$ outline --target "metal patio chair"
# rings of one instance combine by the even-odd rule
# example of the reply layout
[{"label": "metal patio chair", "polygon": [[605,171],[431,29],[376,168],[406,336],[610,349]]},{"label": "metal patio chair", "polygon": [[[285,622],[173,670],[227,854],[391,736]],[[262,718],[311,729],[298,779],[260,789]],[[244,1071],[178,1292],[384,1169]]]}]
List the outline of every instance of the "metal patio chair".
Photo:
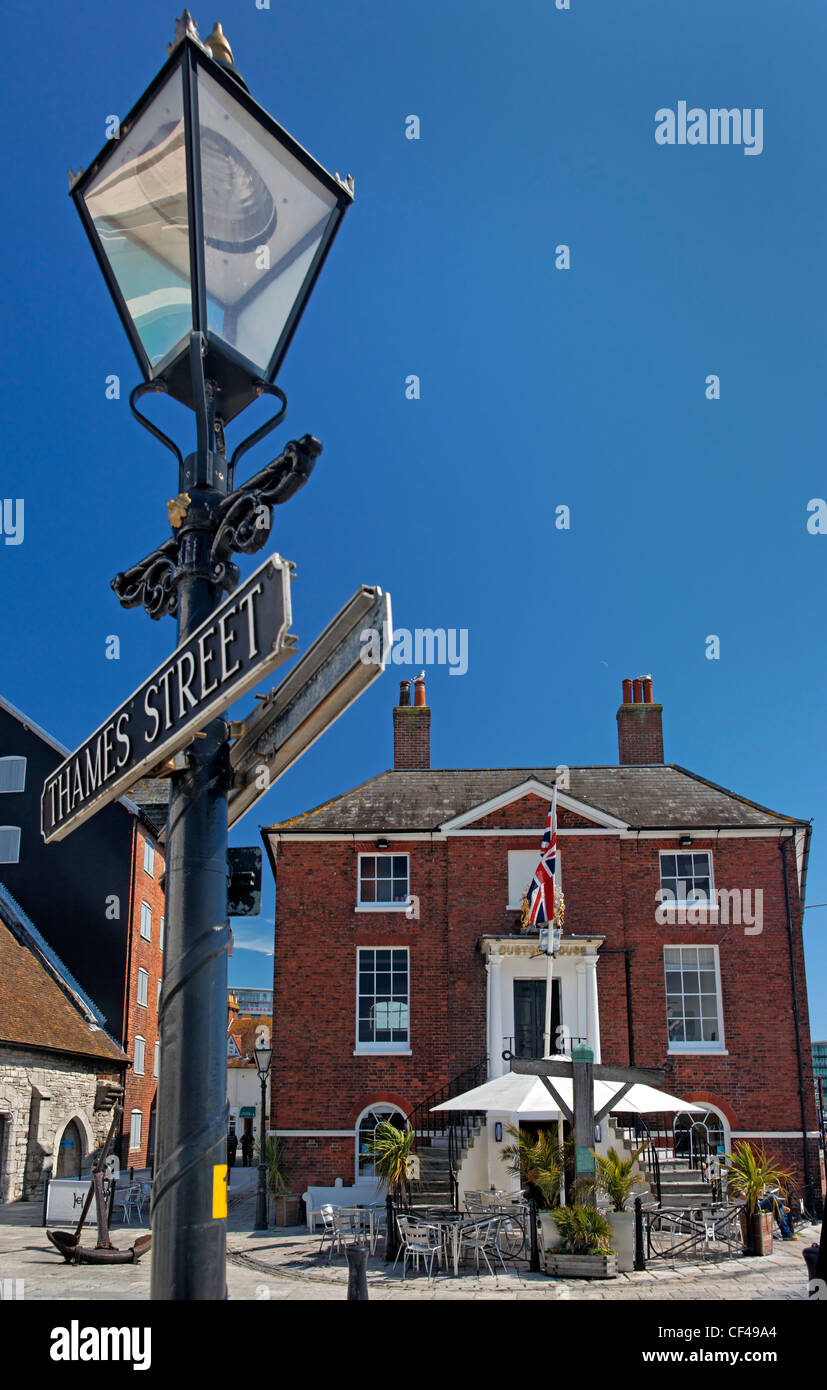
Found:
[{"label": "metal patio chair", "polygon": [[504,1258],[498,1244],[499,1236],[500,1216],[472,1224],[460,1232],[460,1261],[465,1251],[474,1251],[475,1269],[479,1274],[479,1258],[481,1254],[490,1272],[494,1277],[495,1271],[489,1258],[489,1253],[500,1261],[504,1272],[507,1272]]},{"label": "metal patio chair", "polygon": [[418,1272],[420,1259],[426,1259],[428,1263],[428,1279],[432,1278],[434,1259],[441,1266],[443,1255],[443,1240],[442,1231],[437,1227],[424,1222],[420,1222],[405,1216],[399,1216],[397,1220],[401,1243],[393,1268],[395,1268],[399,1255],[403,1253],[403,1281],[406,1277],[407,1265],[409,1258],[415,1263]]},{"label": "metal patio chair", "polygon": [[334,1222],[334,1210],[331,1204],[323,1204],[318,1211],[322,1221],[322,1237],[317,1255],[318,1259],[324,1250],[325,1242],[328,1242],[328,1264],[331,1259],[335,1242],[336,1234]]}]

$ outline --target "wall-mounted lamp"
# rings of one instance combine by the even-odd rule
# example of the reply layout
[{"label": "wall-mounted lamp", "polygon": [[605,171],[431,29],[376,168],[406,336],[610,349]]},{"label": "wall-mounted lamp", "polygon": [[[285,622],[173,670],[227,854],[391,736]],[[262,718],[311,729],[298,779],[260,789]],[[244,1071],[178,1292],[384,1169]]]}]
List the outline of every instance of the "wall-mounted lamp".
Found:
[{"label": "wall-mounted lamp", "polygon": [[375,842],[375,847],[380,850],[387,850],[389,846],[389,842],[387,838],[378,838]]},{"label": "wall-mounted lamp", "polygon": [[502,1142],[503,1129],[502,1122],[495,1122],[494,1133],[495,1141],[498,1143]]},{"label": "wall-mounted lamp", "polygon": [[683,847],[691,845],[692,841],[692,837],[688,833],[683,835],[679,836],[679,845]]}]

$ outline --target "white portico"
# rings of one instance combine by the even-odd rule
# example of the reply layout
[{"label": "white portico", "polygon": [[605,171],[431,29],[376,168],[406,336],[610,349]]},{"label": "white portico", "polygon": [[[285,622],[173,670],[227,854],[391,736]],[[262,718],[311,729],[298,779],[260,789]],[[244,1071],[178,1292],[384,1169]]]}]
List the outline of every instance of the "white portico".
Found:
[{"label": "white portico", "polygon": [[[485,957],[487,978],[486,1003],[488,1079],[503,1075],[510,1068],[503,1054],[506,1050],[525,1057],[542,1057],[542,1026],[546,987],[546,956],[540,953],[537,936],[487,935],[481,938],[480,947]],[[597,979],[598,949],[604,938],[600,936],[564,936],[553,966],[554,1005],[552,1023],[552,1051],[570,1051],[571,1041],[584,1041],[593,1049],[596,1061],[601,1061]]]}]

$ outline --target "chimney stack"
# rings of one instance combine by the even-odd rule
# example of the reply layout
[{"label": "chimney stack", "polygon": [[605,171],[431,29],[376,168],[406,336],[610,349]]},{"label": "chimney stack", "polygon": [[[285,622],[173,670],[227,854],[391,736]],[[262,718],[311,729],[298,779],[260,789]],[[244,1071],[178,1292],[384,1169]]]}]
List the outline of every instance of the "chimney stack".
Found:
[{"label": "chimney stack", "polygon": [[430,766],[430,724],[431,712],[426,703],[425,681],[424,676],[414,678],[414,702],[411,706],[409,681],[401,681],[399,704],[393,709],[394,751],[394,770],[428,770]]},{"label": "chimney stack", "polygon": [[645,676],[630,680],[624,680],[622,684],[622,703],[617,712],[619,759],[619,765],[654,765],[663,764],[662,704],[653,703],[652,676]]}]

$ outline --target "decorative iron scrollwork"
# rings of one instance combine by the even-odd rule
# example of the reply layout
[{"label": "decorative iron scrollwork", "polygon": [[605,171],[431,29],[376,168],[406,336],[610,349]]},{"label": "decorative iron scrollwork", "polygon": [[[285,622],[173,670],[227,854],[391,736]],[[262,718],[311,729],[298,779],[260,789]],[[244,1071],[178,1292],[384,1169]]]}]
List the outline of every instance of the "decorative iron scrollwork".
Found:
[{"label": "decorative iron scrollwork", "polygon": [[178,608],[178,596],[175,584],[175,573],[177,566],[178,540],[171,538],[136,565],[114,577],[111,586],[125,609],[143,605],[150,617],[157,620],[166,615],[175,616]]},{"label": "decorative iron scrollwork", "polygon": [[266,544],[271,528],[271,508],[289,500],[308,480],[322,451],[321,442],[310,434],[297,441],[290,441],[278,457],[222,502],[217,512],[218,528],[212,545],[211,558],[221,583],[235,571],[237,584],[237,567],[231,564],[229,557],[235,552],[254,554]]}]

